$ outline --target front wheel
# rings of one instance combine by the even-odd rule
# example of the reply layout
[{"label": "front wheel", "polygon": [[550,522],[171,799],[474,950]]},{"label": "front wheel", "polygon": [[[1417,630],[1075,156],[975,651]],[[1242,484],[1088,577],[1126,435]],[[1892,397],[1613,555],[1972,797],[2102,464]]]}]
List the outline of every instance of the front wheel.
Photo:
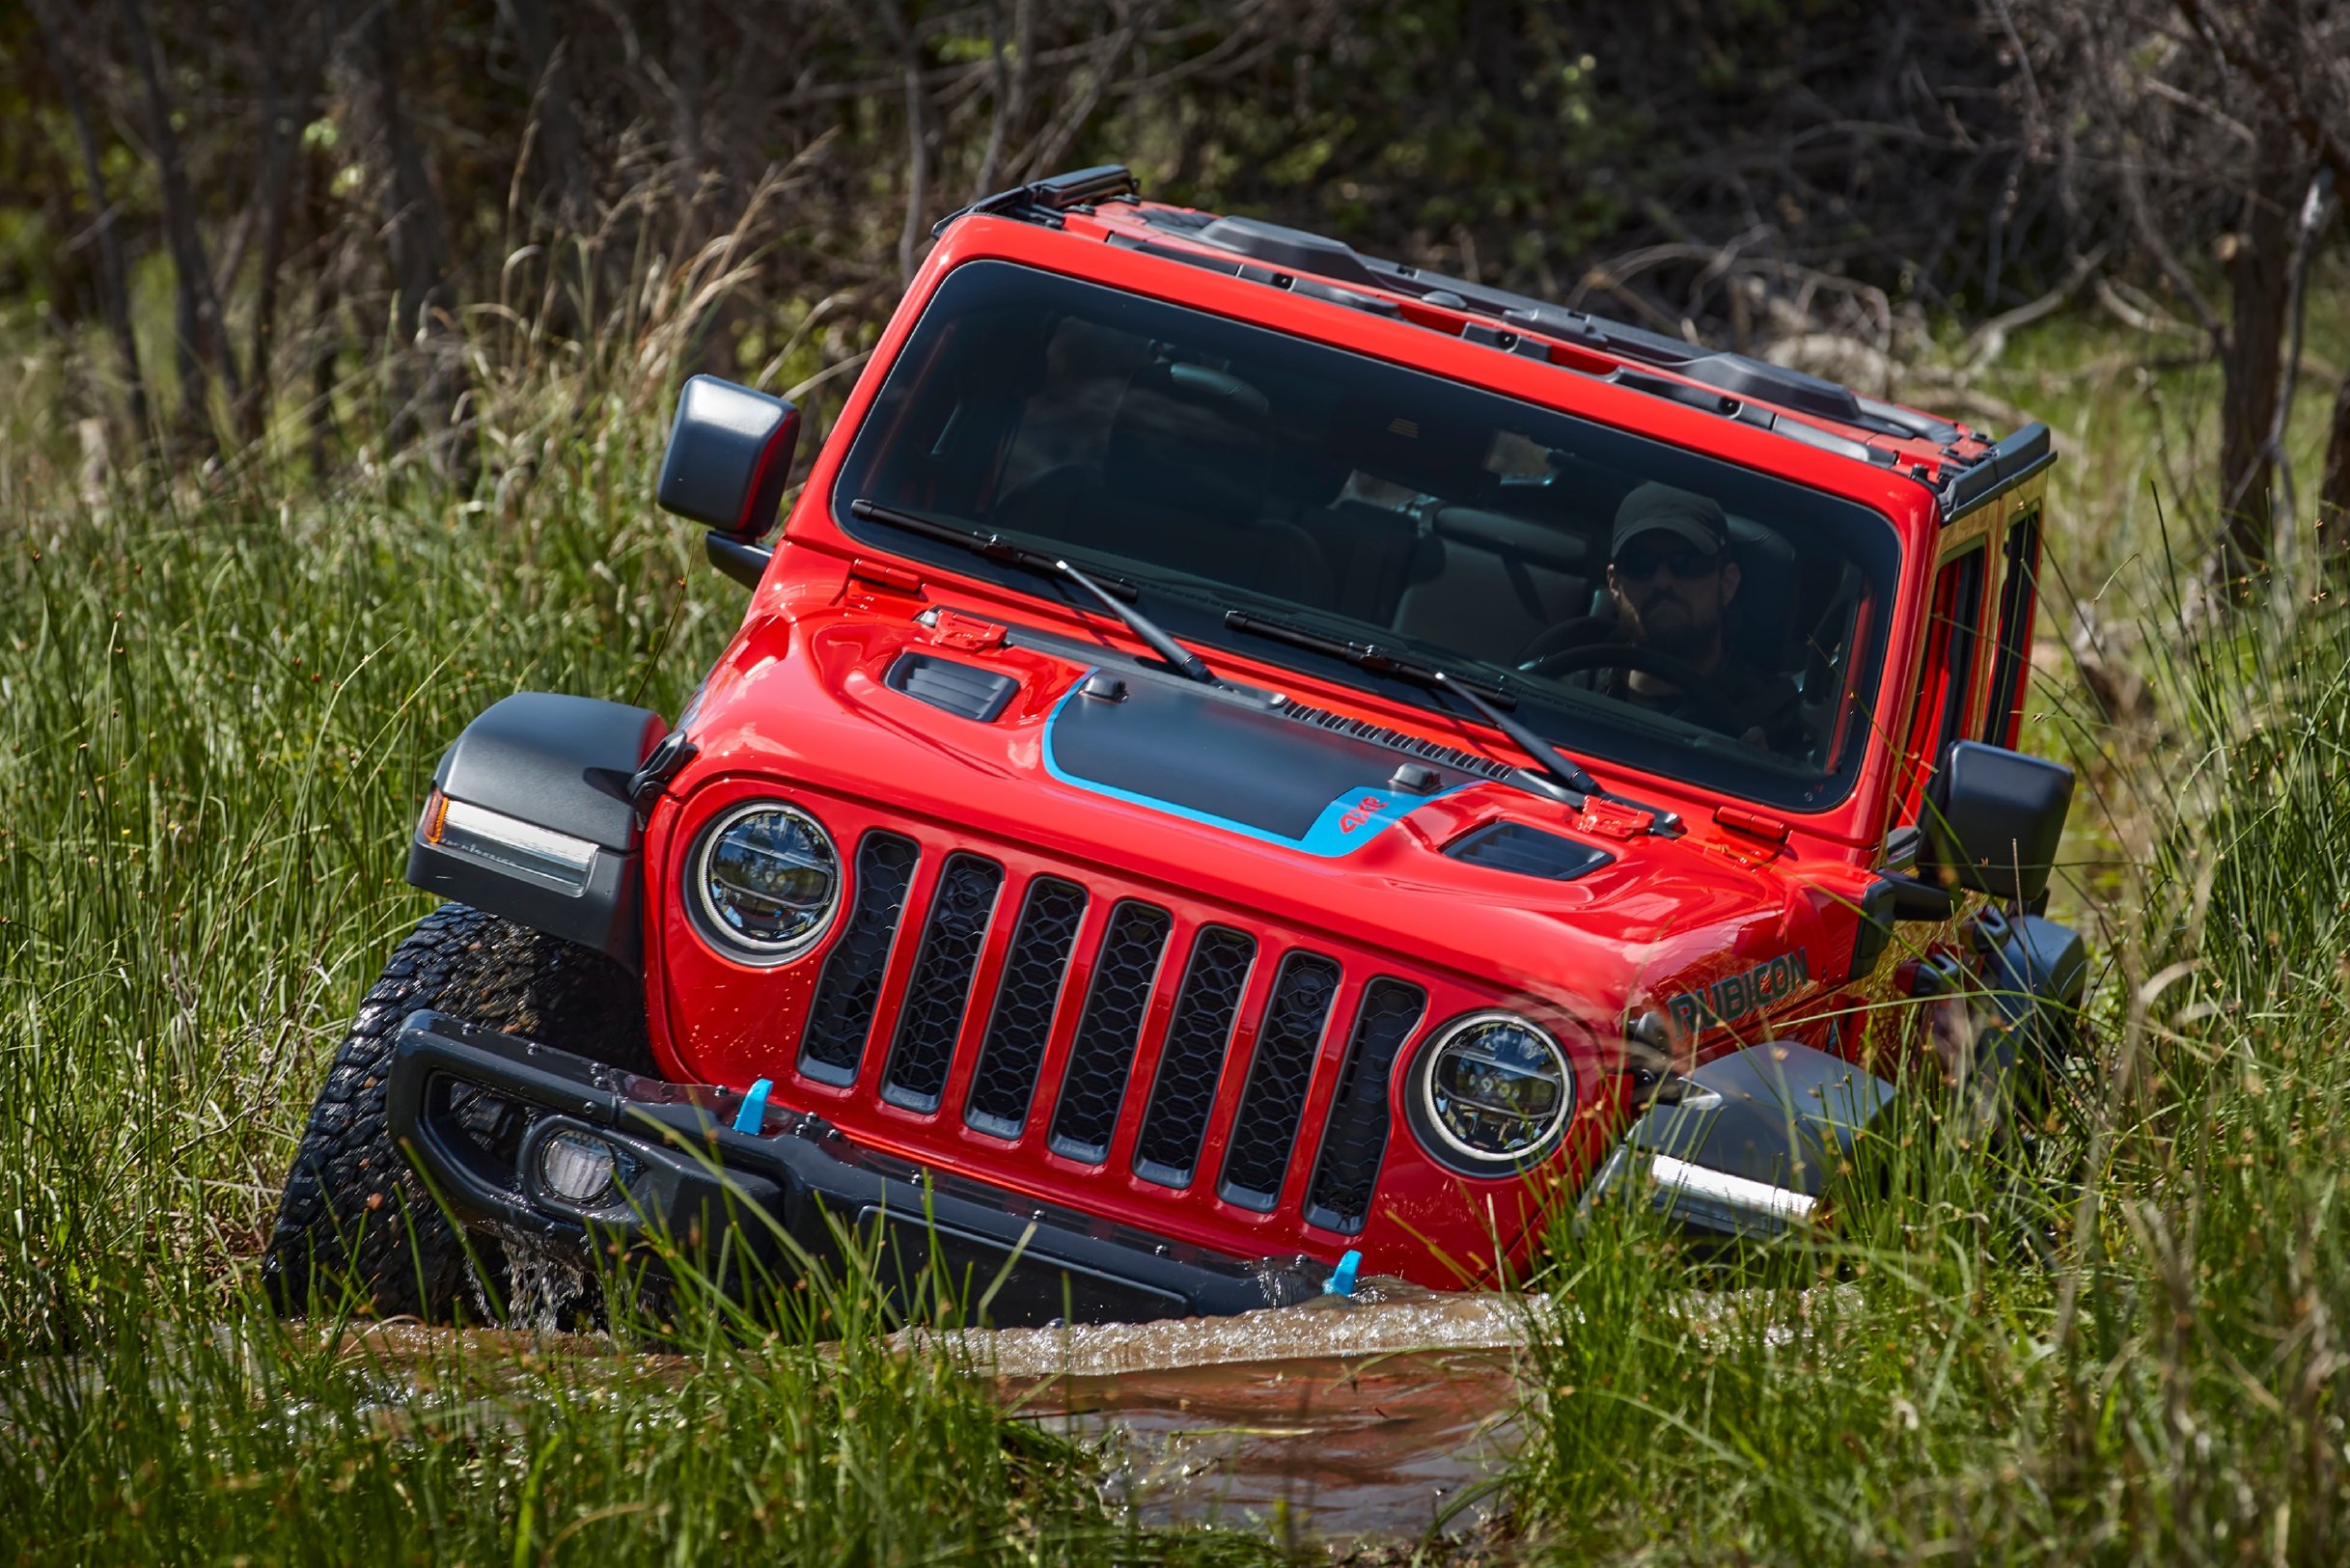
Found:
[{"label": "front wheel", "polygon": [[385,1105],[395,1042],[401,1023],[416,1010],[433,1009],[501,1032],[526,1035],[627,1070],[652,1074],[641,980],[601,954],[454,902],[429,915],[400,945],[364,999],[318,1094],[289,1175],[263,1268],[263,1286],[275,1309],[290,1316],[332,1307],[347,1287],[361,1307],[377,1315],[445,1320],[477,1286],[505,1287],[503,1256],[477,1256],[389,1136]]}]

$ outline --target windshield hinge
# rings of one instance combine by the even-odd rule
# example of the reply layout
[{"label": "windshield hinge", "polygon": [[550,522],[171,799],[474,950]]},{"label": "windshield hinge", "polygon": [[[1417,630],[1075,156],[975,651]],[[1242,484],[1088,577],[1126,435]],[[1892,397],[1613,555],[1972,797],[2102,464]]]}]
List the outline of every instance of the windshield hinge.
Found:
[{"label": "windshield hinge", "polygon": [[1713,812],[1714,818],[1721,826],[1764,841],[1774,846],[1784,848],[1791,835],[1791,826],[1786,822],[1770,814],[1741,808],[1719,806]]},{"label": "windshield hinge", "polygon": [[853,558],[848,567],[848,576],[851,580],[899,594],[919,596],[924,585],[923,580],[918,574],[900,567],[861,558]]}]

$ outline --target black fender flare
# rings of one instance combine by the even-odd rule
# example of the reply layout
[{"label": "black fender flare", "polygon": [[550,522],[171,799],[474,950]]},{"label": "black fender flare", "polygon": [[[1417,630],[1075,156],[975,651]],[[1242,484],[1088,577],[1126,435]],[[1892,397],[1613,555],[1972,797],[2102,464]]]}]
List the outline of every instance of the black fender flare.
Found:
[{"label": "black fender flare", "polygon": [[1980,910],[1961,927],[1981,960],[1974,984],[1979,1000],[1998,1020],[1978,1044],[1977,1067],[2008,1080],[2019,1069],[2042,1075],[2054,1073],[2072,1053],[2088,969],[2086,940],[2071,928],[2034,914],[2010,915],[1994,905]]},{"label": "black fender flare", "polygon": [[1673,1078],[1672,1099],[1659,1098],[1638,1117],[1585,1194],[1584,1207],[1615,1197],[1646,1202],[1696,1237],[1739,1241],[1774,1237],[1803,1223],[1831,1181],[1852,1163],[1858,1142],[1884,1117],[1896,1095],[1896,1086],[1843,1059],[1794,1040],[1778,1039],[1744,1047]]},{"label": "black fender flare", "polygon": [[594,699],[524,691],[484,709],[445,753],[434,775],[434,788],[411,839],[405,877],[412,885],[605,954],[636,973],[642,968],[642,823],[630,796],[631,780],[666,729],[661,717],[650,710]]}]

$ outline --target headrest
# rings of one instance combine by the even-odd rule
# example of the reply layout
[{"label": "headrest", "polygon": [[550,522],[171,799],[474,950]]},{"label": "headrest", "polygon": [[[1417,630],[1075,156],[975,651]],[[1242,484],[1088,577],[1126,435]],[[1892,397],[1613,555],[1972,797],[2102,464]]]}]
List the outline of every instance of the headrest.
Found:
[{"label": "headrest", "polygon": [[1587,570],[1588,550],[1586,540],[1559,526],[1471,507],[1448,506],[1436,509],[1430,519],[1435,533],[1447,541],[1480,549],[1508,560],[1515,560],[1567,573],[1580,574]]},{"label": "headrest", "polygon": [[1106,459],[1117,476],[1139,493],[1180,503],[1254,504],[1264,457],[1263,420],[1268,406],[1262,393],[1238,377],[1202,366],[1156,364],[1135,372],[1120,399],[1106,444]]},{"label": "headrest", "polygon": [[1425,407],[1399,408],[1356,393],[1342,398],[1333,419],[1330,450],[1356,470],[1426,495],[1458,496],[1479,494],[1492,477],[1482,465],[1493,436],[1490,428],[1467,421],[1444,420]]}]

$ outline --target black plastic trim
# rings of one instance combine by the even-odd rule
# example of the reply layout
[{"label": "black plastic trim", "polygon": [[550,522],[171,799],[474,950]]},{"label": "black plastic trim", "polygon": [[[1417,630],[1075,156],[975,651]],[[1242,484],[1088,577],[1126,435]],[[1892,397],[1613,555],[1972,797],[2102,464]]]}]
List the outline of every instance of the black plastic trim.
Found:
[{"label": "black plastic trim", "polygon": [[[1839,1168],[1850,1166],[1859,1137],[1882,1115],[1895,1095],[1895,1086],[1841,1059],[1790,1039],[1754,1045],[1693,1069],[1678,1103],[1655,1105],[1627,1131],[1622,1151],[1606,1167],[1586,1202],[1599,1200],[1627,1179],[1647,1185],[1645,1156],[1663,1154],[1711,1171],[1817,1198]],[[1700,1236],[1734,1240],[1764,1240],[1789,1228],[1784,1218],[1658,1187],[1645,1195],[1652,1205]]]},{"label": "black plastic trim", "polygon": [[[786,1286],[808,1265],[840,1267],[842,1230],[863,1251],[879,1231],[882,1284],[899,1309],[923,1303],[922,1289],[944,1290],[976,1320],[1006,1327],[1234,1313],[1316,1296],[1328,1267],[1302,1256],[1252,1260],[1205,1249],[862,1148],[817,1118],[768,1111],[760,1133],[736,1131],[740,1093],[633,1075],[528,1038],[495,1033],[443,1014],[420,1011],[404,1021],[395,1046],[386,1098],[388,1128],[467,1226],[501,1236],[528,1236],[586,1262],[591,1246],[647,1252],[661,1235],[732,1258],[729,1284]],[[591,1219],[539,1201],[513,1169],[500,1169],[438,1111],[428,1086],[451,1078],[515,1102],[536,1120],[560,1117],[613,1143],[637,1169],[627,1203]]]},{"label": "black plastic trim", "polygon": [[1614,855],[1567,838],[1505,820],[1469,833],[1447,845],[1443,854],[1457,861],[1521,875],[1556,881],[1572,880],[1612,863]]},{"label": "black plastic trim", "polygon": [[927,704],[959,717],[984,723],[996,720],[1019,687],[1016,681],[1005,674],[909,649],[895,659],[884,675],[885,685]]},{"label": "black plastic trim", "polygon": [[427,841],[422,821],[410,841],[406,879],[414,886],[607,954],[633,971],[642,964],[641,825],[629,796],[630,780],[667,729],[656,713],[625,704],[549,693],[517,693],[494,704],[474,720],[443,756],[433,782],[445,796],[596,846],[583,887],[574,890],[456,847]]},{"label": "black plastic trim", "polygon": [[758,588],[774,554],[773,547],[760,545],[713,531],[705,534],[705,554],[709,564],[730,579],[754,591]]},{"label": "black plastic trim", "polygon": [[1941,496],[1945,524],[1953,522],[2026,482],[2057,461],[2051,433],[2046,424],[2032,423],[2009,434],[1970,465],[1956,473],[1946,485]]}]

